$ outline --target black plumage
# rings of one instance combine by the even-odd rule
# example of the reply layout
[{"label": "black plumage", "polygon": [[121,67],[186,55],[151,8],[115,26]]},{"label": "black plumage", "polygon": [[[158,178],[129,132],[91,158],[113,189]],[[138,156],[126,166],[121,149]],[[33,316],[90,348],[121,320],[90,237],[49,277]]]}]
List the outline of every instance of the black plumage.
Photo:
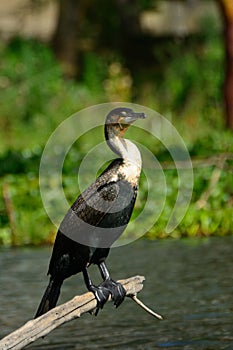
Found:
[{"label": "black plumage", "polygon": [[[108,255],[111,246],[124,231],[130,219],[134,206],[137,194],[141,165],[140,153],[133,143],[123,138],[125,132],[131,123],[138,119],[146,116],[142,113],[136,113],[127,108],[116,108],[107,115],[105,126],[105,137],[110,148],[122,158],[114,160],[100,176],[75,201],[65,216],[58,230],[49,267],[50,282],[41,301],[35,317],[41,315],[56,306],[63,280],[82,271],[87,288],[94,293],[97,300],[97,313],[111,295],[115,305],[119,306],[124,299],[125,291],[122,285],[112,280],[105,264],[105,260]],[[97,264],[104,281],[98,286],[94,286],[86,269],[92,264]]]}]

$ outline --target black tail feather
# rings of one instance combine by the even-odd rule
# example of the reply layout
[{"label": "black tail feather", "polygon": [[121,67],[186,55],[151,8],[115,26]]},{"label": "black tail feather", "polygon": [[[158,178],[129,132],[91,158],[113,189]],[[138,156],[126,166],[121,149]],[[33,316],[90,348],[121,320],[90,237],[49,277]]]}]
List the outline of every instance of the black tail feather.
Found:
[{"label": "black tail feather", "polygon": [[60,294],[60,292],[61,286],[63,281],[59,281],[52,279],[51,278],[48,286],[46,289],[39,306],[35,316],[34,318],[36,318],[42,315],[50,310],[55,307]]}]

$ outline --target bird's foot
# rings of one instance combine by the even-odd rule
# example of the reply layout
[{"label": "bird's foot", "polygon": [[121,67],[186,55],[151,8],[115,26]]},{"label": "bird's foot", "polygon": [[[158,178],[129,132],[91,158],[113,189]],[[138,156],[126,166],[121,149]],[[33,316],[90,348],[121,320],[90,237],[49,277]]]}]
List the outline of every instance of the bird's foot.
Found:
[{"label": "bird's foot", "polygon": [[100,285],[101,286],[97,286],[92,285],[89,289],[94,295],[96,299],[97,303],[96,312],[95,310],[95,315],[96,317],[100,309],[103,309],[103,307],[108,300],[111,293],[109,289],[104,286]]},{"label": "bird's foot", "polygon": [[126,295],[126,291],[122,285],[120,283],[116,282],[110,278],[109,278],[102,282],[100,286],[101,286],[110,291],[113,302],[114,300],[114,305],[117,307],[122,303]]}]

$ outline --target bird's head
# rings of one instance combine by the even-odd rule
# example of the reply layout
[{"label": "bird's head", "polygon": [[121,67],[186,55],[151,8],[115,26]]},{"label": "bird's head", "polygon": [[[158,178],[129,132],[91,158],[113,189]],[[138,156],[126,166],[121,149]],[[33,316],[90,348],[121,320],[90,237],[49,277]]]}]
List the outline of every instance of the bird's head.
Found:
[{"label": "bird's head", "polygon": [[123,138],[124,135],[129,126],[137,120],[146,118],[146,115],[143,113],[134,112],[132,109],[128,108],[116,108],[111,111],[108,114],[106,118],[105,129],[105,133],[106,139],[107,139],[112,136],[117,136]]}]

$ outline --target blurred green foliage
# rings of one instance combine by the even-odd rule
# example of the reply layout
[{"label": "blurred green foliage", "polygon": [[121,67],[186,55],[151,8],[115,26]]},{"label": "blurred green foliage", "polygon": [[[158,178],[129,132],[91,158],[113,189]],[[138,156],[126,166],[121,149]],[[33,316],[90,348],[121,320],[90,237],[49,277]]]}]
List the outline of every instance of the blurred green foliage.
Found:
[{"label": "blurred green foliage", "polygon": [[[2,59],[0,65],[0,116],[0,179],[1,191],[6,186],[11,201],[15,227],[17,244],[39,244],[52,242],[56,230],[46,215],[40,196],[38,175],[40,158],[47,139],[61,121],[75,112],[93,104],[118,100],[138,103],[157,110],[171,120],[182,136],[193,158],[210,157],[219,153],[233,153],[232,133],[224,129],[222,111],[223,53],[220,35],[210,23],[199,37],[189,39],[179,43],[172,41],[165,43],[158,43],[154,67],[142,67],[136,73],[125,67],[124,59],[117,53],[107,55],[89,53],[84,55],[82,78],[78,82],[64,79],[60,66],[56,61],[50,48],[38,42],[31,40],[15,39],[7,45],[0,48]],[[203,207],[198,207],[198,202],[204,193],[209,190],[212,177],[216,167],[212,165],[194,169],[194,191],[189,209],[180,225],[169,235],[165,233],[165,228],[176,199],[178,182],[176,170],[164,170],[167,184],[167,195],[164,208],[156,223],[147,235],[147,238],[221,235],[232,234],[233,220],[233,204],[232,161],[228,160],[220,173],[219,179],[211,190]],[[64,190],[70,203],[74,200],[77,194],[77,179],[75,173],[86,150],[78,141],[71,150],[64,164],[63,173]],[[0,195],[0,244],[10,245],[12,240],[10,219],[6,207],[5,199]],[[159,161],[170,161],[169,155],[162,145],[145,138],[145,143],[156,155]],[[146,197],[146,187],[142,176],[138,200],[135,210],[134,217],[138,215]],[[155,208],[158,194],[155,187],[154,204]],[[141,1],[147,7],[147,1]]]}]

